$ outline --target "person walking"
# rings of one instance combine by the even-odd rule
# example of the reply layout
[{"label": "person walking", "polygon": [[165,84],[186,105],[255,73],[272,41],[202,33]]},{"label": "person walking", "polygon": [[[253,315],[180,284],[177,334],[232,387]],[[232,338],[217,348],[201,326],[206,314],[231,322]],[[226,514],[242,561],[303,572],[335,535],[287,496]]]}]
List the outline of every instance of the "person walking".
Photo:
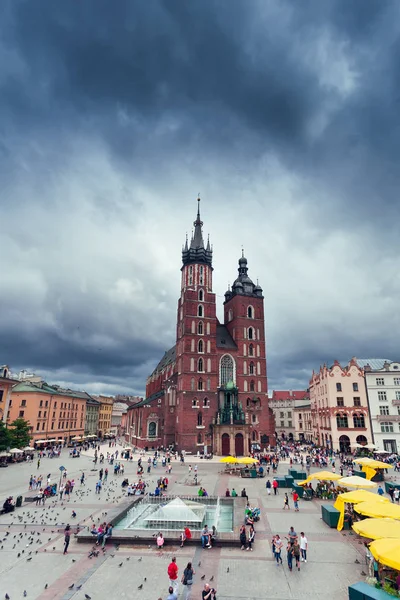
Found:
[{"label": "person walking", "polygon": [[395,488],[393,492],[393,498],[396,503],[399,504],[400,494],[400,490],[397,488]]},{"label": "person walking", "polygon": [[[169,593],[166,599],[167,600],[178,600],[178,597],[172,586],[169,586],[168,591],[168,593]],[[162,598],[159,598],[159,600],[162,600]]]},{"label": "person walking", "polygon": [[275,495],[279,494],[278,489],[278,481],[277,483],[276,479],[273,479],[272,485],[274,490],[274,495]]},{"label": "person walking", "polygon": [[292,550],[293,556],[295,560],[296,566],[298,571],[300,571],[300,548],[297,538],[292,545]]},{"label": "person walking", "polygon": [[286,548],[287,556],[287,560],[289,571],[292,571],[292,565],[293,557],[292,546],[288,540]]},{"label": "person walking", "polygon": [[283,508],[285,511],[286,507],[289,511],[290,510],[288,494],[286,493],[285,492],[284,499],[284,504]]},{"label": "person walking", "polygon": [[167,572],[170,581],[170,585],[174,588],[175,593],[178,593],[178,567],[176,564],[176,557],[172,557],[171,562],[168,566]]},{"label": "person walking", "polygon": [[308,542],[307,537],[306,537],[304,532],[301,532],[300,537],[300,547],[301,557],[301,561],[307,562],[307,556]]},{"label": "person walking", "polygon": [[188,562],[182,576],[182,583],[185,587],[184,596],[184,600],[188,600],[188,599],[190,595],[193,582],[193,577],[195,573],[191,562]]},{"label": "person walking", "polygon": [[283,545],[283,543],[278,533],[275,537],[275,543],[274,541],[275,547],[275,556],[278,567],[283,562],[281,557],[281,553]]},{"label": "person walking", "polygon": [[246,550],[250,550],[251,551],[253,550],[252,545],[254,542],[255,535],[255,531],[253,525],[250,526],[248,542],[248,546]]},{"label": "person walking", "polygon": [[267,496],[268,495],[272,494],[271,493],[271,483],[269,479],[268,479],[266,483]]},{"label": "person walking", "polygon": [[64,531],[64,549],[63,553],[64,555],[68,553],[68,549],[70,541],[70,526],[71,525],[67,524]]},{"label": "person walking", "polygon": [[245,525],[242,525],[240,529],[240,538],[241,550],[243,550],[246,548],[247,542],[247,538]]},{"label": "person walking", "polygon": [[299,505],[298,503],[299,497],[298,493],[294,490],[292,495],[293,499],[295,512],[299,512]]}]

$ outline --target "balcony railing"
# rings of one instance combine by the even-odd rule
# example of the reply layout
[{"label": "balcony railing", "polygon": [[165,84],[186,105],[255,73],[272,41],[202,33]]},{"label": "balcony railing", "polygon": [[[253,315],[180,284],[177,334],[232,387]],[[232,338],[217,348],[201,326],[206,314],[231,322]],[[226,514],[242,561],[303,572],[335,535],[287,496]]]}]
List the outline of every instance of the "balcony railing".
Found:
[{"label": "balcony railing", "polygon": [[400,415],[382,415],[380,414],[375,416],[378,422],[384,421],[399,422],[400,420]]}]

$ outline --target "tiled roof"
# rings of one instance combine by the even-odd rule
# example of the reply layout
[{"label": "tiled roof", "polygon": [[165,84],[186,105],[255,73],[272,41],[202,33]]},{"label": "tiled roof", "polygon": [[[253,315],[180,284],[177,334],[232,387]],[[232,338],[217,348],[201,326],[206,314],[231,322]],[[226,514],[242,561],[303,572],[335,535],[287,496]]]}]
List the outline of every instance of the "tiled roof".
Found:
[{"label": "tiled roof", "polygon": [[135,409],[149,404],[157,400],[163,396],[165,392],[163,388],[162,390],[161,390],[142,400],[140,402],[129,407],[129,409]]},{"label": "tiled roof", "polygon": [[273,390],[272,400],[302,400],[309,397],[309,393],[307,390],[297,391],[292,391],[288,390],[280,391]]},{"label": "tiled roof", "polygon": [[66,396],[88,400],[92,398],[85,392],[81,392],[68,389],[64,389],[58,386],[51,386],[44,382],[39,384],[35,384],[31,382],[22,382],[13,387],[13,392],[38,392],[44,394]]},{"label": "tiled roof", "polygon": [[166,368],[168,366],[175,362],[176,358],[176,347],[174,344],[174,346],[167,351],[166,351],[164,355],[157,365],[155,369],[153,370],[152,375],[156,373],[160,372]]},{"label": "tiled roof", "polygon": [[382,370],[385,362],[389,363],[394,362],[389,359],[373,358],[365,359],[361,359],[357,358],[356,361],[360,368],[364,368],[367,364],[369,364],[372,370]]},{"label": "tiled roof", "polygon": [[236,344],[225,325],[217,324],[216,335],[216,344],[218,348],[237,349],[237,345]]}]

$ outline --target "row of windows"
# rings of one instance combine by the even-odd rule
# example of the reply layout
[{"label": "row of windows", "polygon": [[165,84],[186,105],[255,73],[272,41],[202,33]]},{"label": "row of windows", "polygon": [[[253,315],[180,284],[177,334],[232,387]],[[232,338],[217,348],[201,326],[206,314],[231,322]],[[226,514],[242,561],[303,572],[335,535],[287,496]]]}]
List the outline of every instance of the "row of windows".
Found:
[{"label": "row of windows", "polygon": [[[382,377],[378,377],[380,378],[376,378],[376,385],[379,386],[384,386],[385,384],[385,379]],[[395,386],[400,386],[400,377],[394,377],[394,378],[393,382]]]},{"label": "row of windows", "polygon": [[[387,401],[387,392],[385,391],[378,391],[378,400],[381,401]],[[395,391],[395,398],[396,400],[400,400],[400,391]]]},{"label": "row of windows", "polygon": [[[381,422],[381,432],[384,433],[393,433],[394,431],[394,426],[393,422],[387,421],[389,422]],[[400,428],[400,423],[399,425],[399,430]]]},{"label": "row of windows", "polygon": [[[361,414],[354,414],[353,417],[353,427],[356,428],[365,428],[365,419],[364,415],[360,413]],[[347,428],[349,427],[348,420],[348,416],[344,414],[337,414],[336,417],[337,427],[340,428]]]},{"label": "row of windows", "polygon": [[[58,425],[58,430],[64,430],[76,429],[77,427],[77,421],[69,423],[69,422],[63,423],[65,422],[59,422]],[[40,431],[38,430],[44,431],[46,427],[46,422],[42,422],[41,424],[37,423],[36,427],[36,431]],[[54,420],[51,424],[50,429],[54,431],[55,425]],[[81,420],[80,428],[84,427],[83,426],[83,423]]]},{"label": "row of windows", "polygon": [[[379,407],[380,413],[380,415],[388,415],[390,414],[389,409],[389,405],[382,405]],[[398,413],[400,416],[400,407],[397,407]]]},{"label": "row of windows", "polygon": [[[352,385],[353,391],[357,392],[359,391],[359,387],[357,382],[353,382]],[[337,392],[341,392],[342,390],[342,384],[340,383],[336,383],[336,390]]]},{"label": "row of windows", "polygon": [[[360,397],[353,397],[353,406],[357,406],[357,407],[361,406],[361,401]],[[337,406],[339,407],[343,407],[345,406],[343,397],[337,397]]]},{"label": "row of windows", "polygon": [[[246,312],[247,318],[252,319],[256,318],[255,317],[255,311],[253,307],[254,306],[248,306]],[[233,320],[234,314],[232,309],[231,308],[228,312],[228,320],[229,322]],[[244,305],[243,308],[244,310]]]}]

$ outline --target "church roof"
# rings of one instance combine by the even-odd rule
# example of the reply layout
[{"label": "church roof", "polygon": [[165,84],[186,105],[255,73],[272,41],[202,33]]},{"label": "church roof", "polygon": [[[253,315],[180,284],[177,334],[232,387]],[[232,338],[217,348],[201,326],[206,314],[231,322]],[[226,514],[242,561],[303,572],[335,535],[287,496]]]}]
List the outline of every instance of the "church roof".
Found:
[{"label": "church roof", "polygon": [[175,345],[172,347],[167,351],[166,352],[153,371],[151,375],[162,371],[168,366],[174,363],[176,359],[176,347]]},{"label": "church roof", "polygon": [[182,251],[182,261],[184,266],[189,264],[202,263],[212,266],[212,250],[209,239],[205,248],[202,230],[203,223],[200,216],[200,198],[198,198],[198,208],[197,217],[193,224],[194,226],[194,231],[189,245],[187,239]]},{"label": "church roof", "polygon": [[218,348],[237,349],[237,346],[230,333],[225,325],[217,324],[216,333],[216,344]]},{"label": "church roof", "polygon": [[232,297],[237,295],[263,298],[262,288],[257,284],[252,281],[248,274],[247,260],[244,255],[244,251],[242,249],[242,255],[239,260],[238,276],[232,285],[232,288],[225,293],[225,302],[228,302]]}]

